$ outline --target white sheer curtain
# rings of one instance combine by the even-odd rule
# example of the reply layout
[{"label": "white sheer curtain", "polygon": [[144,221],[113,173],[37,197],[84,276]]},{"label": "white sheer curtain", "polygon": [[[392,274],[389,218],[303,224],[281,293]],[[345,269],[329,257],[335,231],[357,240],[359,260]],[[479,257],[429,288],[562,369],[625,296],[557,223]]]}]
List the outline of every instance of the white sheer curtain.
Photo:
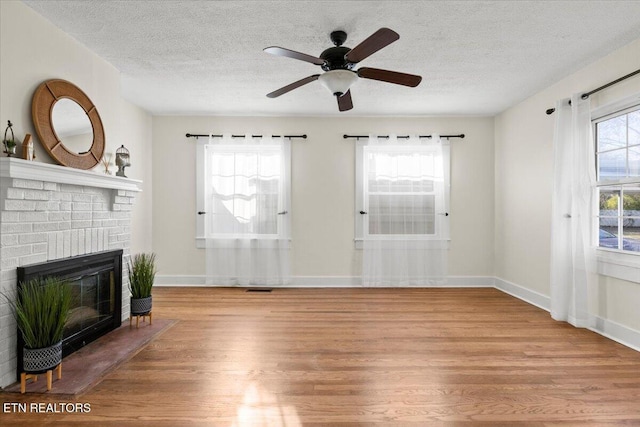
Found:
[{"label": "white sheer curtain", "polygon": [[446,279],[449,230],[448,221],[448,145],[443,144],[438,135],[422,141],[416,137],[400,140],[392,134],[387,140],[371,136],[363,149],[363,195],[366,214],[361,215],[363,226],[363,271],[362,278],[364,286],[395,287],[424,286],[443,284]]},{"label": "white sheer curtain", "polygon": [[206,260],[207,284],[230,286],[236,285],[275,286],[288,283],[290,279],[289,245],[290,233],[289,197],[290,185],[290,141],[286,139],[254,138],[249,135],[243,138],[234,138],[225,134],[221,141],[211,138],[205,149],[206,215]]},{"label": "white sheer curtain", "polygon": [[591,241],[592,216],[595,178],[595,152],[593,142],[589,99],[584,100],[578,95],[573,95],[570,106],[567,99],[557,102],[555,113],[554,162],[551,237],[551,314],[554,319],[568,322],[578,327],[588,326],[588,295],[596,280],[595,248]]}]

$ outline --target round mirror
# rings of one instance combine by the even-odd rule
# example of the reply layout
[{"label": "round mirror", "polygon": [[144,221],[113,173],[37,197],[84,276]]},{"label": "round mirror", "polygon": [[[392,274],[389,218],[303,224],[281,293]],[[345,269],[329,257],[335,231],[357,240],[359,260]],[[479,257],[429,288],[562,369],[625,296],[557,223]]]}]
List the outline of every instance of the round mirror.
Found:
[{"label": "round mirror", "polygon": [[67,149],[78,154],[83,154],[89,151],[93,142],[93,130],[88,116],[81,106],[77,103],[67,98],[63,98],[55,101],[52,112],[52,121],[54,129],[60,140]]},{"label": "round mirror", "polygon": [[86,94],[78,87],[67,81],[59,79],[52,79],[41,83],[34,93],[32,103],[32,117],[35,129],[40,141],[52,158],[62,165],[82,169],[91,169],[99,163],[104,153],[105,147],[105,135],[101,119],[96,108]]}]

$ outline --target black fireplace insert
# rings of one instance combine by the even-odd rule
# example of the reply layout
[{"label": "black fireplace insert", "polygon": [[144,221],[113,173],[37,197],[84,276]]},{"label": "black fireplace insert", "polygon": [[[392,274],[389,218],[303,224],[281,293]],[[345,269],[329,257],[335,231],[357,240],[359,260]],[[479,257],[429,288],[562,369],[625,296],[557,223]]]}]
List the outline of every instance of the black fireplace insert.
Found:
[{"label": "black fireplace insert", "polygon": [[[117,250],[90,254],[35,264],[18,268],[18,286],[33,279],[52,277],[60,278],[68,282],[72,289],[72,305],[64,331],[63,344],[63,358],[103,335],[121,326],[122,284],[122,250]],[[23,344],[20,333],[18,333],[18,347],[17,351],[18,361],[17,371],[18,377],[22,371],[22,352]]]}]

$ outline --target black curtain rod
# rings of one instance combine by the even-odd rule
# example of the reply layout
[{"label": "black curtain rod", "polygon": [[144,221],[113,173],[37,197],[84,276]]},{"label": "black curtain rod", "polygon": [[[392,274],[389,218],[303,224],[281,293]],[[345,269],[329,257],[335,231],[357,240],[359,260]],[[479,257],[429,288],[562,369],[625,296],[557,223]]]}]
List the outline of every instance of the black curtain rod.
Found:
[{"label": "black curtain rod", "polygon": [[[610,82],[604,85],[592,90],[581,95],[581,99],[587,99],[591,95],[607,88],[618,83],[636,75],[640,73],[640,69],[635,71],[617,79]],[[550,108],[546,110],[546,114],[549,115],[553,114],[555,112],[555,108]],[[571,101],[569,101],[569,105],[571,105]]]},{"label": "black curtain rod", "polygon": [[[186,137],[188,138],[192,137],[196,138],[203,137],[208,137],[221,138],[224,136],[220,134],[211,135],[207,134],[194,134],[186,133]],[[301,135],[271,135],[271,137],[276,138],[280,138],[280,137],[293,139],[297,138],[308,139],[306,134]],[[232,138],[242,138],[246,137],[246,135],[231,135]],[[254,138],[259,138],[264,135],[250,135]]]},{"label": "black curtain rod", "polygon": [[[344,134],[343,137],[344,139],[353,138],[359,139],[360,138],[368,138],[368,135],[350,135]],[[465,138],[465,134],[458,134],[456,135],[440,135],[441,138]],[[401,135],[396,137],[399,139],[408,139],[411,137],[408,135]],[[418,138],[432,138],[432,135],[419,135]],[[388,139],[390,135],[375,135],[379,138],[383,138]]]}]

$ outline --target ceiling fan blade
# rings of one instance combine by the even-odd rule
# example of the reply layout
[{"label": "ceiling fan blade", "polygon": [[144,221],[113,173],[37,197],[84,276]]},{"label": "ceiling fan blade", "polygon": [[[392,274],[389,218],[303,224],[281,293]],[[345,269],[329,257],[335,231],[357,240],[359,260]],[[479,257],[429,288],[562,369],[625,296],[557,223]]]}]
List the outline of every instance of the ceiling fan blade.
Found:
[{"label": "ceiling fan blade", "polygon": [[337,100],[340,112],[350,110],[353,108],[352,98],[351,97],[350,91],[349,89],[346,93],[340,96],[337,96]]},{"label": "ceiling fan blade", "polygon": [[275,46],[264,48],[265,52],[278,56],[282,56],[300,60],[312,63],[318,65],[322,65],[326,62],[323,59],[302,53],[287,49]]},{"label": "ceiling fan blade", "polygon": [[358,63],[379,50],[399,39],[399,35],[394,31],[388,28],[381,28],[348,52],[345,56],[346,60],[351,63]]},{"label": "ceiling fan blade", "polygon": [[281,88],[268,94],[267,93],[267,97],[274,98],[284,94],[292,90],[309,83],[318,79],[319,75],[320,74],[316,74],[302,79]]},{"label": "ceiling fan blade", "polygon": [[358,70],[357,73],[359,77],[381,81],[396,84],[412,87],[418,86],[422,79],[421,76],[380,69],[363,67]]}]

